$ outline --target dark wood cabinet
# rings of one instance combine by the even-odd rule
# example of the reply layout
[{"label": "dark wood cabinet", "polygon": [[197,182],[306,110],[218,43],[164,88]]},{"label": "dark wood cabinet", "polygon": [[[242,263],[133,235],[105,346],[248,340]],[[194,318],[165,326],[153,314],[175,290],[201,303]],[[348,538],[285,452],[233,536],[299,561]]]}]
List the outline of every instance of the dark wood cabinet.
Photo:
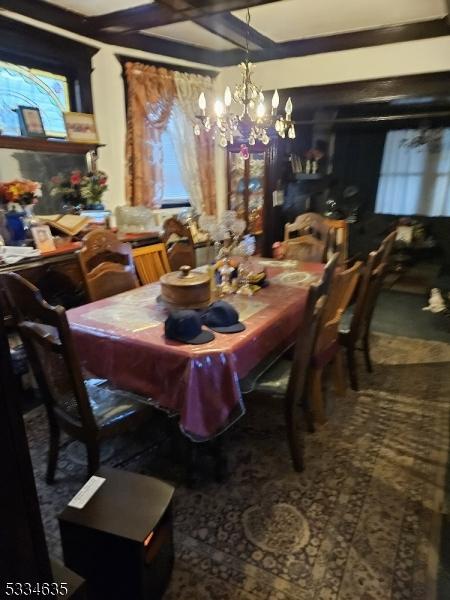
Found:
[{"label": "dark wood cabinet", "polygon": [[244,158],[240,143],[228,147],[227,154],[228,204],[228,208],[236,211],[239,217],[245,219],[247,226],[247,232],[256,236],[258,240],[259,249],[264,256],[270,256],[273,239],[273,192],[276,188],[277,176],[279,172],[279,161],[283,148],[283,140],[272,140],[270,145],[266,146],[260,143],[248,147],[249,158]]}]

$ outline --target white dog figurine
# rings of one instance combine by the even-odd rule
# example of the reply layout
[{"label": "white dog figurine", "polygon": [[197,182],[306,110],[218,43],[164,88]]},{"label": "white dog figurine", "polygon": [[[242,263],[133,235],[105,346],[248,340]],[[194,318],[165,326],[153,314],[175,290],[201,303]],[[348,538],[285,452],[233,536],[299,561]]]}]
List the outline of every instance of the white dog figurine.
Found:
[{"label": "white dog figurine", "polygon": [[437,288],[432,288],[431,290],[430,297],[428,301],[428,306],[421,308],[425,311],[429,311],[434,313],[438,313],[446,310],[446,305],[442,296],[441,291]]}]

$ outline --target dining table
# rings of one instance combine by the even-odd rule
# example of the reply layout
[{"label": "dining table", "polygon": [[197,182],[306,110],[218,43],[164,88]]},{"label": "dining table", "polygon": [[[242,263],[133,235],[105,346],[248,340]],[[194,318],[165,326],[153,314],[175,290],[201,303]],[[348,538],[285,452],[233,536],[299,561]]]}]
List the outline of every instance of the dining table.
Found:
[{"label": "dining table", "polygon": [[95,376],[107,379],[111,384],[143,396],[156,407],[178,416],[180,429],[191,441],[200,442],[212,440],[221,434],[246,412],[240,382],[257,370],[259,365],[293,343],[300,325],[310,284],[320,280],[325,265],[317,263],[302,263],[294,260],[280,261],[262,259],[253,261],[252,270],[266,270],[266,286],[251,296],[232,294],[222,298],[234,306],[245,329],[237,333],[214,333],[215,337],[210,343],[193,345],[167,339],[164,334],[164,323],[169,313],[160,298],[160,287],[158,283],[148,285],[72,309],[67,312],[77,351],[84,369]]}]

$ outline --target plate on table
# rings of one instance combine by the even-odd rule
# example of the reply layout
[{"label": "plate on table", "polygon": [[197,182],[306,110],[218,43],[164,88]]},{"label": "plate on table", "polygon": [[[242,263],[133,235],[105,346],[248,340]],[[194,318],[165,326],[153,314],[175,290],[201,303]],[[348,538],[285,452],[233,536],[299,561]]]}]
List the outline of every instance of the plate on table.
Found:
[{"label": "plate on table", "polygon": [[293,272],[289,272],[283,273],[279,275],[275,278],[277,283],[282,285],[293,286],[301,286],[309,284],[316,280],[316,276],[308,272],[295,271]]}]

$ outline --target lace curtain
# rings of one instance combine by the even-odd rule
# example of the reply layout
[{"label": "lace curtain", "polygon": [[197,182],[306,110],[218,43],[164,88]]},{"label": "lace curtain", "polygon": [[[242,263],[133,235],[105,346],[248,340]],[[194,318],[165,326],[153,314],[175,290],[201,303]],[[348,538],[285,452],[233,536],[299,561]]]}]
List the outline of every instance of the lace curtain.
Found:
[{"label": "lace curtain", "polygon": [[126,159],[127,163],[127,198],[132,205],[144,205],[150,207],[161,202],[163,193],[161,134],[166,126],[171,114],[176,90],[174,80],[173,73],[164,68],[159,68],[152,66],[128,62],[125,66],[125,71],[128,89],[128,111]]},{"label": "lace curtain", "polygon": [[171,132],[184,184],[190,195],[191,204],[199,214],[205,213],[213,214],[216,209],[214,163],[214,147],[212,138],[206,135],[196,136],[193,131],[196,115],[198,111],[198,97],[203,90],[207,95],[212,93],[213,87],[212,78],[194,74],[173,72],[176,91],[176,98],[173,109],[173,117],[171,121]]},{"label": "lace curtain", "polygon": [[377,193],[375,212],[384,214],[403,215],[450,216],[450,128],[444,128],[442,135],[442,139],[438,148],[432,149],[428,145],[410,148],[401,143],[405,139],[411,139],[418,135],[417,129],[391,131],[387,134]]}]

